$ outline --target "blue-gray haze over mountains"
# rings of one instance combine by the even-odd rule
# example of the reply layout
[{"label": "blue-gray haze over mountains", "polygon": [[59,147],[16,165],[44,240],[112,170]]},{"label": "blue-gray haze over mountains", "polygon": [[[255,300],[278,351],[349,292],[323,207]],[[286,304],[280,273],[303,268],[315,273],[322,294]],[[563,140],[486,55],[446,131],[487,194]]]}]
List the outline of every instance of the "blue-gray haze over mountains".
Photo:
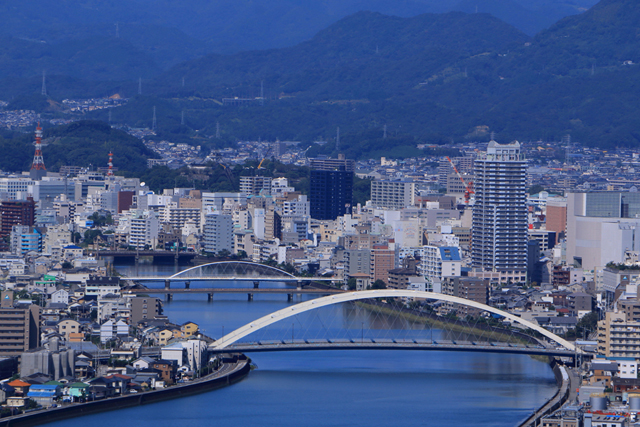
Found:
[{"label": "blue-gray haze over mountains", "polygon": [[[152,111],[157,111],[159,137],[200,145],[202,135],[215,135],[221,122],[221,143],[253,138],[298,140],[308,144],[319,138],[333,141],[337,125],[342,130],[341,151],[354,158],[384,155],[392,145],[397,157],[418,156],[417,144],[436,144],[487,137],[492,130],[503,139],[559,140],[568,133],[578,142],[607,147],[640,145],[639,81],[637,24],[640,20],[640,3],[636,0],[603,0],[589,8],[594,1],[497,0],[429,1],[312,1],[238,2],[189,0],[182,2],[131,0],[127,2],[100,0],[80,2],[69,0],[53,6],[42,0],[30,0],[26,4],[0,5],[0,12],[6,17],[0,49],[0,99],[12,101],[8,109],[31,109],[56,117],[56,106],[62,99],[110,96],[116,93],[131,100],[108,116],[106,111],[89,112],[86,117],[136,127],[149,127]],[[222,105],[222,97],[259,97],[262,83],[268,100],[264,106],[249,104],[235,108]],[[531,36],[532,31],[523,28],[527,22],[543,27],[537,16],[551,17],[553,9],[564,18]],[[511,13],[504,20],[483,12],[487,6]],[[40,96],[43,69],[47,70],[48,97]],[[446,11],[454,8],[470,9],[466,12],[420,13],[427,10]],[[318,154],[337,154],[331,142]],[[382,126],[387,128],[393,140],[382,140]],[[503,22],[521,16],[518,28]],[[139,77],[142,81],[142,96],[137,96]],[[375,11],[353,12],[364,6]]]},{"label": "blue-gray haze over mountains", "polygon": [[[226,53],[291,46],[308,39],[333,23],[355,12],[366,10],[404,17],[414,16],[424,13],[440,13],[454,11],[489,13],[514,26],[529,35],[533,35],[564,17],[582,12],[595,4],[596,0],[187,0],[180,1],[162,0],[24,0],[0,4],[0,14],[2,18],[0,60],[18,62],[22,59],[15,51],[34,51],[35,63],[25,61],[16,68],[16,74],[23,76],[40,73],[40,66],[52,67],[41,59],[46,56],[74,62],[99,60],[99,52],[105,51],[126,57],[133,74],[151,75],[176,63],[210,53]],[[106,63],[103,75],[96,77],[116,79],[125,77],[117,66],[111,71]],[[113,46],[112,37],[120,36],[120,43]]]}]

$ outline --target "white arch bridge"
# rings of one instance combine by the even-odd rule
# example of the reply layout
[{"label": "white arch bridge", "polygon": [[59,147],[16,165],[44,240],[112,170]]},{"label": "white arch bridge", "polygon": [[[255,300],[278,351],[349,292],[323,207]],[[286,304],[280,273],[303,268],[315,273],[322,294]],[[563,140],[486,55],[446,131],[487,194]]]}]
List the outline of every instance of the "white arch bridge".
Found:
[{"label": "white arch bridge", "polygon": [[[214,353],[313,350],[366,349],[389,349],[497,352],[568,357],[572,358],[584,352],[570,342],[533,323],[512,314],[481,303],[453,296],[430,292],[385,289],[343,293],[306,301],[266,315],[227,334],[211,344],[209,350]],[[398,336],[386,336],[365,337],[364,323],[355,332],[353,326],[337,325],[343,329],[352,329],[344,338],[325,337],[321,339],[300,336],[305,328],[300,325],[295,336],[295,323],[285,321],[324,307],[359,301],[367,305],[359,309],[375,314],[375,322],[394,316],[396,321],[410,326],[411,332],[422,332],[410,337],[399,338],[398,330],[390,331]],[[482,323],[471,323],[467,320],[459,321],[429,313],[402,308],[394,313],[389,307],[399,307],[386,301],[377,304],[373,301],[393,298],[417,298],[450,303],[498,315],[520,325],[528,331],[537,333],[537,337],[525,333],[525,329],[519,330],[496,327],[488,327]],[[286,327],[286,338],[246,341],[250,337],[255,337],[270,326],[278,324],[285,325],[291,324],[291,328]],[[327,321],[319,318],[310,320],[335,334],[337,330],[326,326]],[[438,329],[434,335],[433,329],[426,329],[427,323]],[[450,326],[454,332],[442,333]],[[422,323],[423,329],[415,328]]]},{"label": "white arch bridge", "polygon": [[220,261],[204,264],[189,268],[170,276],[136,276],[126,277],[127,280],[138,281],[142,282],[147,281],[181,282],[202,281],[211,282],[222,281],[226,282],[230,281],[275,282],[304,282],[308,281],[331,282],[342,281],[334,277],[298,277],[286,271],[279,268],[263,264],[245,261]]}]

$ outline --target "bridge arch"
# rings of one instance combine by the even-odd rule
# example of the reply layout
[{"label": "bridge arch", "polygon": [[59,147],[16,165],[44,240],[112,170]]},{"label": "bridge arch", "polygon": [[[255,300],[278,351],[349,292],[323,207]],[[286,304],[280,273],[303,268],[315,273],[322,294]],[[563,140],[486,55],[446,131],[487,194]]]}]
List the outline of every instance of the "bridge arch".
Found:
[{"label": "bridge arch", "polygon": [[365,299],[403,297],[432,299],[464,305],[497,314],[538,332],[568,350],[575,351],[575,346],[557,335],[533,323],[512,314],[484,304],[458,297],[431,292],[404,290],[396,290],[387,289],[383,290],[374,290],[350,292],[337,295],[332,295],[303,302],[283,309],[267,315],[243,326],[222,337],[210,346],[215,350],[221,350],[233,344],[244,337],[268,326],[288,318],[308,311],[335,304]]},{"label": "bridge arch", "polygon": [[259,277],[280,278],[289,281],[297,277],[281,269],[263,264],[244,261],[219,261],[189,268],[171,276],[167,279],[185,279],[203,277],[222,277],[227,276],[230,278],[246,278]]}]

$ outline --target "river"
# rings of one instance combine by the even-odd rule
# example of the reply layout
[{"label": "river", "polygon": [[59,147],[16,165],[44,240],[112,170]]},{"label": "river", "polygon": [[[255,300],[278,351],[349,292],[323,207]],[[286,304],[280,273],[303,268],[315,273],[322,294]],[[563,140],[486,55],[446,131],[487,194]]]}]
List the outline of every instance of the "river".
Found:
[{"label": "river", "polygon": [[[249,354],[257,368],[246,379],[230,387],[187,398],[52,423],[56,427],[110,427],[127,424],[139,427],[259,426],[440,426],[444,425],[515,426],[555,393],[556,385],[553,374],[548,365],[523,355],[445,352],[352,350],[348,351],[320,351]],[[269,313],[287,306],[286,295],[256,295],[253,301],[247,301],[246,295],[215,295],[213,303],[208,303],[205,294],[175,295],[173,301],[164,305],[164,313],[175,323],[190,321],[197,322],[207,335],[215,337]],[[138,274],[173,273],[173,266],[140,266]],[[345,316],[345,310],[334,306],[331,316]],[[119,266],[118,271],[133,275],[133,266]]]}]

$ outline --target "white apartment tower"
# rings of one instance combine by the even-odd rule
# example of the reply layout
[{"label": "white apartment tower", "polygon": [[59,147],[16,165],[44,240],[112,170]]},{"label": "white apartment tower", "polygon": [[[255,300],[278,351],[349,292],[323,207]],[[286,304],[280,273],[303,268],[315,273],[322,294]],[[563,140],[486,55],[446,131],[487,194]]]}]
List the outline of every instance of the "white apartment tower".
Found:
[{"label": "white apartment tower", "polygon": [[474,167],[475,181],[474,185],[475,197],[472,221],[472,257],[473,267],[488,271],[501,272],[513,277],[525,277],[527,268],[527,231],[526,182],[527,164],[518,142],[502,145],[491,140],[485,154],[475,160]]},{"label": "white apartment tower", "polygon": [[204,245],[205,251],[212,253],[217,253],[223,250],[227,250],[231,253],[233,250],[233,226],[232,217],[233,216],[216,212],[205,216],[204,229]]}]

